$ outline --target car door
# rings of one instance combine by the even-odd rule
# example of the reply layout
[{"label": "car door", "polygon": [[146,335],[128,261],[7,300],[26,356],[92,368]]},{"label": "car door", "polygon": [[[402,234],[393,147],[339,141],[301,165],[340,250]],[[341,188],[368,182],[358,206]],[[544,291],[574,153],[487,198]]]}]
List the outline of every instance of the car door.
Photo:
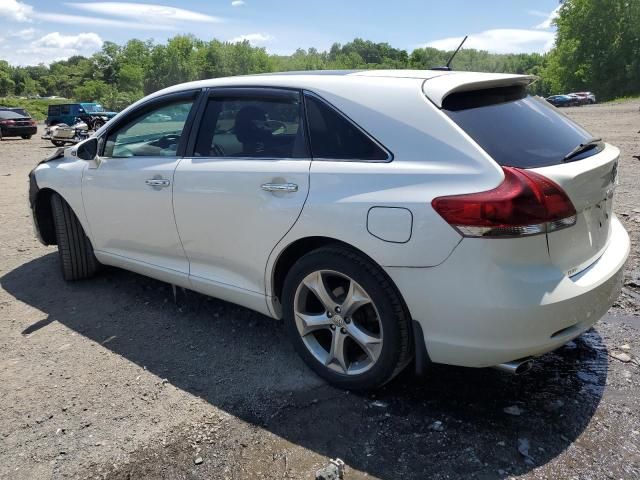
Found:
[{"label": "car door", "polygon": [[267,260],[273,248],[295,223],[303,207],[309,188],[310,157],[308,151],[301,96],[298,90],[264,88],[223,88],[211,90],[202,111],[199,130],[192,140],[193,154],[182,161],[176,170],[174,186],[174,207],[178,229],[190,264],[190,278],[194,289],[256,308],[248,298],[253,296],[264,307],[264,277]]},{"label": "car door", "polygon": [[88,168],[85,172],[82,184],[83,199],[91,231],[91,239],[97,256],[109,256],[107,263],[120,265],[124,263],[126,267],[144,273],[150,273],[144,268],[159,269],[165,272],[167,281],[175,281],[171,276],[187,278],[188,264],[176,227],[172,205],[172,188],[174,172],[181,158],[191,121],[189,115],[199,92],[192,91],[158,98],[149,102],[118,121],[101,137],[102,151],[96,166]]}]

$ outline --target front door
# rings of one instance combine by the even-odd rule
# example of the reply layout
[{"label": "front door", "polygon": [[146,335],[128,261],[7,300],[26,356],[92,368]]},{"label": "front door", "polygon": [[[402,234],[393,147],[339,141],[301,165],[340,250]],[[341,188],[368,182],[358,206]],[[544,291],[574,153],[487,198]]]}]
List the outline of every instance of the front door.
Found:
[{"label": "front door", "polygon": [[[178,229],[190,264],[191,283],[198,289],[218,296],[247,304],[240,297],[265,296],[264,277],[267,260],[273,248],[294,224],[301,212],[309,189],[310,156],[308,152],[300,93],[294,90],[259,88],[226,88],[212,90],[202,116],[193,154],[182,161],[176,170],[174,185],[174,207]],[[233,295],[224,295],[224,289],[236,291]]]},{"label": "front door", "polygon": [[172,205],[172,190],[175,170],[180,161],[180,151],[186,139],[189,114],[195,101],[196,92],[187,92],[186,94],[157,99],[150,104],[138,109],[120,121],[103,136],[103,150],[96,168],[88,168],[83,178],[82,191],[94,249],[97,256],[104,255],[111,256],[117,265],[124,263],[131,269],[147,273],[145,268],[165,270],[167,280],[171,280],[171,274],[186,276],[188,272],[188,263],[176,227]]}]

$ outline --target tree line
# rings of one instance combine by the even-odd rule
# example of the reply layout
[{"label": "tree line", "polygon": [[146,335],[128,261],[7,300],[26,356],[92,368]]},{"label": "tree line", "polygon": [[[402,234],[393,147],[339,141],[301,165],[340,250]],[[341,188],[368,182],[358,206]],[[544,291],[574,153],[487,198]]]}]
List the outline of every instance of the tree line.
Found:
[{"label": "tree line", "polygon": [[[27,66],[11,66],[5,61],[0,61],[0,96],[59,96],[86,101],[98,101],[111,109],[120,109],[145,95],[174,84],[199,79],[278,71],[330,69],[424,69],[444,65],[453,52],[426,47],[408,51],[395,48],[387,43],[377,43],[357,38],[343,45],[336,43],[327,51],[299,49],[287,56],[270,54],[263,48],[253,46],[248,42],[231,43],[216,40],[204,41],[189,35],[178,35],[163,43],[133,39],[122,45],[106,41],[101,50],[90,57],[76,56],[47,65]],[[532,93],[542,95],[571,91],[592,90],[602,99],[640,94],[640,0],[564,0],[556,20],[557,32],[555,46],[547,54],[497,54],[471,49],[462,49],[452,63],[455,70],[536,74],[540,78],[532,87]]]}]

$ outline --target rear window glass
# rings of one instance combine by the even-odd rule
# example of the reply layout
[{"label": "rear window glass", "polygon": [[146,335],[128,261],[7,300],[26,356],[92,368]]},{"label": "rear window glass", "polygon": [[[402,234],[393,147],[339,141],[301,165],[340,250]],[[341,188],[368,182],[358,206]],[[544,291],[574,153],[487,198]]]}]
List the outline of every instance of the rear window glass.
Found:
[{"label": "rear window glass", "polygon": [[[468,92],[455,93],[446,97],[443,103],[443,111],[471,137],[500,165],[524,168],[534,168],[555,165],[563,162],[564,157],[580,144],[592,138],[591,134],[565,116],[543,99],[530,96],[523,87],[508,87]],[[570,161],[578,160],[598,153],[603,147],[599,146],[575,156]]]},{"label": "rear window glass", "polygon": [[12,119],[23,118],[23,115],[21,115],[13,111],[5,110],[0,110],[0,119]]}]

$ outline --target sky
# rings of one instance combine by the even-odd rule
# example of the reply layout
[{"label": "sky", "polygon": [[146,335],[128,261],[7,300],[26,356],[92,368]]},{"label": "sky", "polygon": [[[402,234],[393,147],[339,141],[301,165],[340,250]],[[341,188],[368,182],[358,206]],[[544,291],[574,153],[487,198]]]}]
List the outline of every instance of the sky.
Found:
[{"label": "sky", "polygon": [[175,35],[189,33],[205,40],[239,41],[245,39],[276,54],[290,54],[298,48],[326,50],[335,42],[345,43],[357,37],[378,42],[388,42],[394,47],[410,50],[429,45],[441,49],[454,49],[465,34],[470,36],[465,46],[500,53],[543,52],[552,48],[554,35],[553,19],[559,4],[558,0],[321,0],[140,0],[136,1],[22,0],[0,0],[0,59],[15,65],[47,64],[74,55],[90,55],[101,48],[104,40],[121,44],[132,38],[149,39],[161,42]]}]

